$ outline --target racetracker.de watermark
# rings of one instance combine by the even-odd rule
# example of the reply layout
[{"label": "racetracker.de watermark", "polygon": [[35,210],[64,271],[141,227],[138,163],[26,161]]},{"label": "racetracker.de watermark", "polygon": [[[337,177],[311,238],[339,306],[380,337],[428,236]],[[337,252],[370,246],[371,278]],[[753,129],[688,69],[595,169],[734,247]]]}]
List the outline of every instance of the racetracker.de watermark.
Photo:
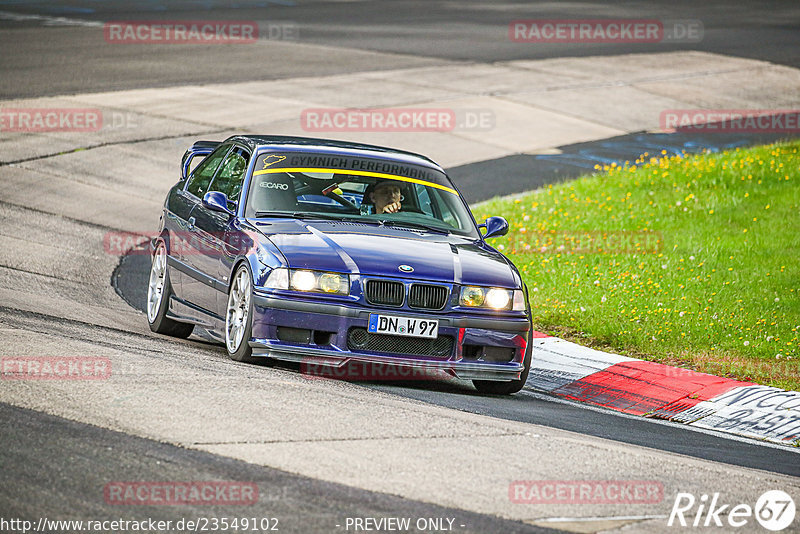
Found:
[{"label": "racetracker.de watermark", "polygon": [[311,359],[301,362],[300,369],[303,377],[310,379],[329,379],[349,381],[365,381],[370,382],[393,381],[425,381],[440,380],[448,376],[443,370],[414,365],[402,366],[386,363],[352,361],[340,367],[328,366]]},{"label": "racetracker.de watermark", "polygon": [[0,132],[29,133],[52,132],[95,132],[138,127],[137,117],[133,113],[114,111],[103,111],[98,108],[6,108],[0,110]]},{"label": "racetracker.de watermark", "polygon": [[110,505],[144,505],[148,506],[171,505],[252,505],[259,501],[259,486],[253,482],[225,481],[115,481],[105,485],[103,489],[105,502]]},{"label": "racetracker.de watermark", "polygon": [[509,244],[505,251],[515,254],[537,253],[550,254],[649,254],[661,252],[663,245],[663,235],[657,231],[579,231],[548,231],[519,233],[509,238]]},{"label": "racetracker.de watermark", "polygon": [[310,108],[302,111],[300,119],[301,129],[310,132],[447,132],[456,130],[489,131],[495,127],[495,113],[488,109],[419,108],[381,108],[367,109],[345,108]]},{"label": "racetracker.de watermark", "polygon": [[104,357],[6,357],[0,358],[0,379],[5,380],[104,380],[111,377],[111,359]]},{"label": "racetracker.de watermark", "polygon": [[189,20],[139,21],[112,21],[104,24],[104,38],[107,43],[114,44],[252,44],[262,40],[272,40],[295,41],[299,39],[299,26],[292,22],[262,22],[251,20]]},{"label": "racetracker.de watermark", "polygon": [[[169,251],[171,255],[179,257],[183,256],[198,255],[213,257],[227,255],[226,250],[234,249],[245,252],[256,246],[256,242],[251,236],[224,232],[206,232],[202,238],[196,232],[186,231],[175,231],[169,233]],[[132,255],[150,255],[152,251],[150,245],[153,240],[162,236],[158,232],[146,233],[136,233],[120,231],[110,231],[103,234],[103,248],[106,253],[113,256]]]},{"label": "racetracker.de watermark", "polygon": [[673,109],[662,111],[659,118],[660,129],[668,131],[715,133],[800,133],[800,109]]},{"label": "racetracker.de watermark", "polygon": [[113,44],[250,44],[258,41],[258,24],[254,21],[235,21],[199,20],[197,21],[112,21],[104,24],[104,37],[106,42]]},{"label": "racetracker.de watermark", "polygon": [[30,133],[67,131],[76,132],[97,132],[103,127],[103,116],[101,110],[94,108],[5,108],[0,110],[0,132],[26,132]]},{"label": "racetracker.de watermark", "polygon": [[704,27],[701,21],[695,19],[681,20],[635,19],[526,19],[509,22],[508,37],[512,42],[527,43],[651,43],[671,42],[696,43],[703,40]]},{"label": "racetracker.de watermark", "polygon": [[509,498],[512,503],[519,504],[651,504],[660,503],[664,497],[664,488],[662,482],[646,480],[580,480],[576,481],[564,480],[520,480],[512,482],[509,486]]}]

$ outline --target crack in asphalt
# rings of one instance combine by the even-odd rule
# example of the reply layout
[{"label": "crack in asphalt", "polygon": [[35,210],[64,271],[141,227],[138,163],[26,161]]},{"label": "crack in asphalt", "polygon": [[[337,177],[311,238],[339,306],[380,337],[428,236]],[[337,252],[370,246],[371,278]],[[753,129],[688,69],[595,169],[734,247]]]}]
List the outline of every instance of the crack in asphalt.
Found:
[{"label": "crack in asphalt", "polygon": [[30,211],[42,215],[53,217],[58,217],[75,224],[82,225],[95,229],[106,231],[126,232],[134,234],[136,232],[131,232],[122,229],[71,217],[70,216],[47,211],[37,208],[15,203],[0,199],[0,205],[3,205]]},{"label": "crack in asphalt", "polygon": [[191,132],[174,135],[157,136],[138,139],[119,141],[112,141],[79,147],[72,149],[48,154],[33,156],[16,160],[4,161],[0,161],[0,167],[14,165],[34,161],[42,160],[50,158],[104,147],[143,143],[153,141],[159,141],[187,137],[209,135],[223,133],[235,128],[226,127],[221,129],[197,132]]},{"label": "crack in asphalt", "polygon": [[[447,88],[457,95],[439,99],[435,102],[444,102],[466,96],[488,96],[501,98],[509,95],[542,93],[580,89],[595,89],[626,86],[676,80],[685,80],[726,74],[743,73],[754,71],[765,70],[765,66],[759,65],[743,68],[735,68],[699,71],[681,74],[669,74],[631,79],[600,82],[586,81],[577,81],[573,83],[551,85],[537,89],[504,91],[500,90],[480,92]],[[491,62],[489,66],[524,72],[533,72],[553,76],[575,77],[575,75],[554,70],[525,67],[509,62]],[[442,85],[404,79],[396,82],[411,87],[430,89],[441,89]],[[397,70],[397,72],[411,72],[422,69],[435,69],[440,67],[411,67]],[[545,109],[532,104],[511,100],[509,102],[538,109]],[[466,63],[457,66],[480,64]],[[583,120],[587,120],[586,117],[579,117]]]},{"label": "crack in asphalt", "polygon": [[[68,330],[63,329],[56,332],[51,328],[46,328],[36,325],[46,322],[62,327],[71,326],[109,333],[137,338],[163,344],[171,344],[177,342],[183,345],[189,345],[188,341],[172,338],[162,340],[158,337],[108,326],[55,316],[49,314],[0,305],[0,323],[14,328],[27,330],[33,332],[51,335],[55,334],[84,342],[87,342],[87,338],[71,335]],[[106,341],[107,336],[102,338],[93,338],[92,342],[113,348],[121,348],[138,352],[146,351],[158,354],[166,354],[165,351],[146,348],[140,345],[128,345]]]},{"label": "crack in asphalt", "polygon": [[[33,167],[24,165],[23,163],[15,163],[12,166],[28,172],[39,174],[45,177],[57,178],[68,182],[93,188],[103,192],[113,192],[118,193],[121,191],[118,185],[111,183],[105,183],[94,181],[88,181],[80,179],[75,174],[55,172],[52,168]],[[132,192],[129,190],[125,192],[127,196],[144,200],[150,200],[150,197]]]},{"label": "crack in asphalt", "polygon": [[[156,358],[164,362],[177,362],[193,370],[213,371],[219,373],[224,370],[234,372],[245,371],[245,375],[237,374],[236,379],[263,378],[275,378],[256,374],[271,366],[267,363],[245,364],[231,360],[225,355],[223,347],[201,338],[182,339],[123,330],[109,326],[96,324],[8,306],[0,306],[0,324],[15,329],[87,343],[148,357]],[[119,336],[131,338],[128,342],[124,340],[111,340],[110,333]],[[89,331],[81,334],[70,331],[70,327]],[[215,368],[208,367],[208,363],[213,363]],[[221,375],[217,378],[226,378]]]},{"label": "crack in asphalt", "polygon": [[[740,73],[757,70],[765,70],[764,66],[760,65],[743,68],[736,68],[700,71],[681,74],[669,74],[632,79],[620,80],[596,83],[580,83],[552,86],[537,90],[505,92],[495,92],[499,95],[514,94],[527,94],[565,90],[580,89],[590,89],[625,86],[633,86],[640,84],[678,80],[684,80],[696,78],[700,78],[722,74]],[[565,76],[562,72],[539,68],[528,68],[515,65],[502,65],[516,70],[534,72],[551,75],[558,75]]]},{"label": "crack in asphalt", "polygon": [[31,271],[21,268],[15,267],[5,264],[0,264],[0,268],[7,269],[11,271],[19,272],[35,276],[40,276],[54,280],[80,284],[81,282],[80,280],[76,280],[60,277],[59,276]]},{"label": "crack in asphalt", "polygon": [[210,442],[191,442],[190,445],[195,446],[238,445],[253,445],[276,444],[301,443],[352,442],[359,442],[389,440],[414,440],[468,438],[493,437],[502,437],[517,436],[533,438],[540,436],[526,432],[498,432],[496,433],[454,434],[407,436],[388,436],[366,437],[334,438],[304,439],[274,440],[258,440],[236,441]]}]

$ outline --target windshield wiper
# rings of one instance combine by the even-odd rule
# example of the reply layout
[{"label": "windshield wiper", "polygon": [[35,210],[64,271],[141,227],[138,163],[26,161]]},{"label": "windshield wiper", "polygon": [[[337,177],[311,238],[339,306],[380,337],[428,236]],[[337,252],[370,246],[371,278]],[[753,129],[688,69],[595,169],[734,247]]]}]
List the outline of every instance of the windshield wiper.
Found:
[{"label": "windshield wiper", "polygon": [[301,219],[314,219],[335,220],[340,221],[349,220],[349,218],[343,216],[317,212],[299,212],[301,211],[293,212],[271,211],[260,211],[255,214],[256,218],[265,217],[277,217]]},{"label": "windshield wiper", "polygon": [[275,211],[259,211],[254,215],[258,218],[267,217],[292,218],[306,220],[318,219],[360,223],[371,225],[379,225],[395,227],[405,227],[411,229],[419,229],[439,234],[448,235],[452,232],[448,230],[440,227],[431,226],[415,222],[404,221],[366,218],[356,218],[319,212],[311,212],[297,211],[293,212]]},{"label": "windshield wiper", "polygon": [[381,220],[380,223],[385,226],[404,227],[416,229],[420,229],[440,234],[449,235],[451,231],[440,227],[431,226],[415,222],[396,220]]}]

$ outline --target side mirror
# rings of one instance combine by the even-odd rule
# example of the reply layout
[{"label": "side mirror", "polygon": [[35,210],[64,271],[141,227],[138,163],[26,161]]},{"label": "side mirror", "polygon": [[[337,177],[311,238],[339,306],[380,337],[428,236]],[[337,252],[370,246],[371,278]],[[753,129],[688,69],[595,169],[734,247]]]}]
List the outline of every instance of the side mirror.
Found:
[{"label": "side mirror", "polygon": [[499,237],[507,234],[509,227],[509,223],[502,217],[498,216],[494,216],[486,219],[484,224],[479,225],[479,228],[483,226],[487,230],[483,238],[486,239],[492,237]]},{"label": "side mirror", "polygon": [[229,201],[224,193],[217,191],[206,192],[202,200],[203,206],[213,211],[224,213],[230,216],[234,216],[234,212],[228,208]]}]

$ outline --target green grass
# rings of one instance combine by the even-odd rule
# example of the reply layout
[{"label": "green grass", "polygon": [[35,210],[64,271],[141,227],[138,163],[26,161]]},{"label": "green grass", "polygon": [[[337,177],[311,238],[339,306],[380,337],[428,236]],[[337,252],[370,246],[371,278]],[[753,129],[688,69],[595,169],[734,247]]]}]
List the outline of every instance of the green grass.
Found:
[{"label": "green grass", "polygon": [[[491,241],[515,262],[528,286],[535,323],[539,329],[586,344],[645,359],[800,391],[800,158],[798,141],[727,152],[675,157],[643,155],[633,165],[598,167],[596,174],[508,199],[494,199],[473,207],[477,219],[500,214],[510,221],[509,235]],[[621,251],[618,239],[622,236],[634,239]],[[588,231],[594,239],[591,245],[585,238]]]}]

